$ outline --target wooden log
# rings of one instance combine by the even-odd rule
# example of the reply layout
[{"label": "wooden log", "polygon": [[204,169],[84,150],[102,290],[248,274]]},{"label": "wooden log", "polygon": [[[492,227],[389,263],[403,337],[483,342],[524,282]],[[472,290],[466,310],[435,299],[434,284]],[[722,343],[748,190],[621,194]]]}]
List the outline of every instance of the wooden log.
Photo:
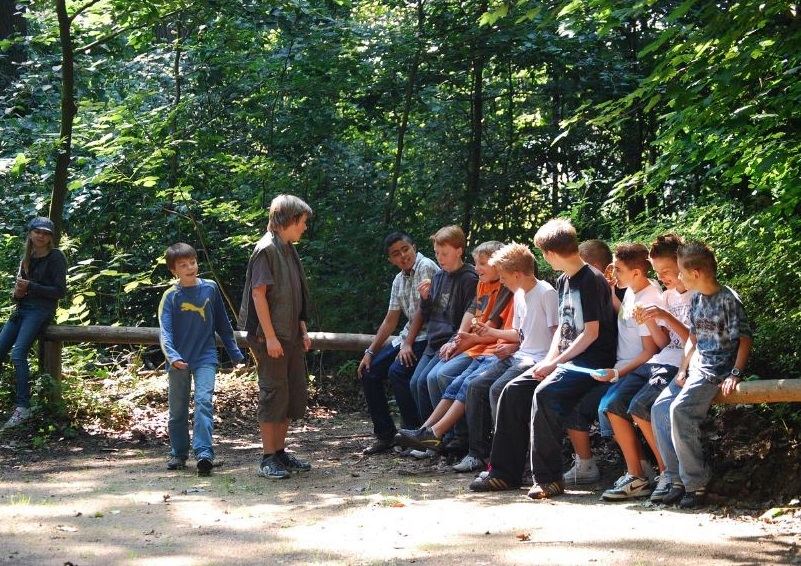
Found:
[{"label": "wooden log", "polygon": [[[154,345],[159,344],[159,329],[155,327],[83,326],[57,325],[49,325],[43,334],[43,366],[45,371],[57,378],[61,376],[61,348],[63,343],[125,344]],[[730,404],[743,404],[789,402],[801,402],[801,380],[754,380],[740,383],[735,392],[725,397],[720,393],[714,398],[713,403]],[[375,336],[368,334],[332,333],[328,332],[309,332],[313,349],[318,350],[351,351],[360,352],[370,345]],[[242,347],[247,347],[246,332],[236,331],[237,343]]]},{"label": "wooden log", "polygon": [[801,379],[780,379],[778,380],[761,380],[747,381],[739,383],[735,391],[726,396],[719,392],[712,403],[731,404],[745,404],[787,402],[801,402]]},{"label": "wooden log", "polygon": [[[43,334],[46,341],[70,343],[125,344],[157,345],[159,341],[159,328],[155,327],[84,326],[64,325],[49,325]],[[359,334],[316,332],[309,332],[312,343],[312,349],[348,351],[362,351],[370,345],[375,336],[368,334]],[[247,346],[246,333],[241,331],[235,331],[239,346]]]}]

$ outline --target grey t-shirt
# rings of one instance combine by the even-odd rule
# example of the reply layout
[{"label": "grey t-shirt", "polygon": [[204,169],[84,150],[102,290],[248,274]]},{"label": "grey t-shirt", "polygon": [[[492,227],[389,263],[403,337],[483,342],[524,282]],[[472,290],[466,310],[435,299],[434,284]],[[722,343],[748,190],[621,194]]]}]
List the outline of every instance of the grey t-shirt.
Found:
[{"label": "grey t-shirt", "polygon": [[728,376],[735,363],[740,337],[752,337],[750,325],[740,298],[730,287],[722,286],[719,291],[711,295],[697,293],[692,297],[690,316],[690,333],[696,335],[697,343],[696,352],[691,361],[690,369],[699,372],[710,382],[719,383]]}]

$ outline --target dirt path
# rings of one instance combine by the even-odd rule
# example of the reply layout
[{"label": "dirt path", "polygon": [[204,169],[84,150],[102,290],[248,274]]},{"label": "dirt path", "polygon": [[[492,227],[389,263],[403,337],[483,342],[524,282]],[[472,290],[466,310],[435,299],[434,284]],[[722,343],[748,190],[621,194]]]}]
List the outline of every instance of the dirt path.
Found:
[{"label": "dirt path", "polygon": [[312,419],[289,437],[301,456],[310,456],[315,468],[307,474],[282,481],[267,481],[254,474],[259,451],[254,437],[218,439],[218,456],[226,462],[209,478],[199,478],[190,470],[170,472],[165,469],[165,446],[159,442],[55,443],[51,450],[26,451],[0,442],[0,564],[29,565],[138,565],[322,564],[331,565],[395,564],[437,565],[612,564],[736,564],[801,563],[796,554],[801,532],[801,517],[785,515],[772,524],[744,515],[723,516],[720,508],[689,512],[637,502],[608,505],[598,501],[600,489],[570,492],[555,501],[533,502],[524,493],[475,494],[466,489],[471,477],[459,476],[428,462],[413,462],[390,455],[367,458],[360,456],[368,424],[359,416]]}]

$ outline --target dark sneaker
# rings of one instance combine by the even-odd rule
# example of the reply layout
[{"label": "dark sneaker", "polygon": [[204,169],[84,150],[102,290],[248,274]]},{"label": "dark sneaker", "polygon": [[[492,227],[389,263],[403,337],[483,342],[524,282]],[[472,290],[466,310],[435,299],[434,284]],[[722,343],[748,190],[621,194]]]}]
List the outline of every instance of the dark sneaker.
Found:
[{"label": "dark sneaker", "polygon": [[207,458],[201,458],[197,460],[197,470],[199,476],[207,476],[211,475],[212,468],[215,466],[212,460]]},{"label": "dark sneaker", "polygon": [[382,453],[391,449],[396,445],[393,439],[382,439],[378,438],[371,445],[364,449],[362,453],[365,455],[372,455]]},{"label": "dark sneaker", "polygon": [[270,456],[263,456],[258,469],[258,476],[270,479],[285,479],[291,477],[290,473],[284,466],[280,460],[274,455]]},{"label": "dark sneaker", "polygon": [[706,493],[704,487],[698,490],[686,492],[679,502],[679,507],[687,509],[697,507],[703,504],[706,498]]},{"label": "dark sneaker", "polygon": [[468,451],[468,445],[462,438],[458,437],[453,437],[450,441],[446,443],[443,449],[446,453],[453,455],[464,456]]},{"label": "dark sneaker", "polygon": [[532,499],[538,500],[551,498],[563,494],[565,490],[565,482],[562,480],[558,480],[553,482],[545,484],[539,484],[535,482],[528,492],[527,496]]},{"label": "dark sneaker", "polygon": [[167,463],[167,469],[172,470],[179,470],[185,468],[187,458],[178,456],[171,456]]},{"label": "dark sneaker", "polygon": [[606,501],[614,501],[642,497],[650,495],[652,491],[648,480],[644,478],[640,478],[627,473],[623,477],[618,480],[613,487],[604,491],[601,498]]},{"label": "dark sneaker", "polygon": [[485,476],[480,476],[476,478],[470,483],[469,488],[471,491],[482,492],[499,491],[514,490],[519,489],[520,485],[513,485],[500,478],[488,474]]},{"label": "dark sneaker", "polygon": [[685,489],[683,485],[679,484],[673,484],[670,489],[670,490],[662,499],[662,503],[667,505],[671,505],[677,503],[682,499],[685,494]]},{"label": "dark sneaker", "polygon": [[298,472],[308,472],[311,468],[310,462],[299,460],[294,455],[282,450],[281,452],[276,453],[276,457],[283,465],[285,469],[291,472],[293,471]]},{"label": "dark sneaker", "polygon": [[664,501],[665,496],[669,493],[672,486],[669,478],[663,474],[657,477],[657,484],[650,497],[650,501],[656,503],[660,503]]},{"label": "dark sneaker", "polygon": [[442,440],[435,435],[430,427],[425,427],[414,431],[409,431],[402,428],[396,436],[397,442],[403,446],[415,448],[422,450],[439,450],[443,445]]}]

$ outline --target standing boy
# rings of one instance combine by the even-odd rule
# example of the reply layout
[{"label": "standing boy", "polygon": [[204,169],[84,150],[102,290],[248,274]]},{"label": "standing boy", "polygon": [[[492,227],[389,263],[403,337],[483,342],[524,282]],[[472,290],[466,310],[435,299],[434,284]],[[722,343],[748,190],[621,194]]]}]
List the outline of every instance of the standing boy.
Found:
[{"label": "standing boy", "polygon": [[[369,413],[373,422],[375,441],[363,451],[368,455],[384,452],[392,447],[397,429],[391,415],[385,392],[385,381],[390,380],[400,413],[402,428],[416,428],[421,424],[409,387],[410,379],[427,344],[426,327],[418,311],[419,297],[418,286],[423,282],[431,279],[439,269],[435,263],[418,251],[411,237],[399,232],[393,232],[384,240],[384,248],[390,262],[400,270],[393,280],[388,310],[372,342],[365,352],[357,370],[357,375],[361,381]],[[399,323],[402,314],[407,320],[399,335],[389,344],[383,345]]]},{"label": "standing boy", "polygon": [[212,445],[213,421],[213,399],[216,369],[219,364],[215,334],[219,335],[229,356],[234,363],[240,363],[245,358],[237,346],[232,327],[226,312],[219,288],[214,281],[199,278],[196,250],[184,242],[169,246],[165,254],[167,267],[178,281],[164,292],[159,305],[160,343],[168,365],[168,387],[170,456],[167,469],[184,469],[190,445],[188,423],[191,380],[194,379],[194,425],[192,445],[199,475],[209,475],[214,465],[214,451]]},{"label": "standing boy", "polygon": [[257,414],[264,453],[258,468],[258,475],[270,479],[284,479],[290,477],[290,471],[307,471],[312,468],[308,462],[300,460],[285,450],[286,435],[291,420],[302,418],[306,409],[308,391],[305,352],[309,350],[311,343],[307,330],[309,296],[305,273],[294,245],[307,229],[307,220],[312,214],[311,208],[300,198],[290,195],[279,195],[271,201],[267,231],[257,244],[247,266],[245,286],[239,318],[240,328],[247,331],[249,344],[256,358],[259,383],[259,397]]},{"label": "standing boy", "polygon": [[[616,341],[616,324],[609,286],[602,273],[585,263],[580,257],[575,229],[566,219],[554,219],[542,226],[535,235],[534,242],[553,269],[564,272],[558,278],[556,288],[559,299],[559,329],[555,335],[546,359],[536,364],[533,369],[534,378],[543,381],[535,391],[531,415],[531,465],[535,482],[528,495],[536,500],[564,493],[565,482],[562,471],[561,445],[566,430],[576,453],[575,467],[592,457],[588,430],[597,417],[598,402],[608,386],[609,376],[600,377],[586,369],[612,367],[615,361]],[[570,361],[577,369],[556,366]]]},{"label": "standing boy", "polygon": [[678,248],[678,262],[681,280],[686,288],[698,292],[691,298],[690,317],[690,333],[685,348],[685,355],[676,377],[657,399],[652,408],[651,414],[657,443],[665,464],[665,475],[672,480],[671,490],[661,499],[664,504],[678,503],[683,508],[693,508],[703,503],[710,474],[703,457],[700,435],[700,427],[716,394],[721,390],[724,396],[734,391],[741,378],[752,344],[752,336],[748,319],[739,296],[734,291],[718,282],[716,260],[712,249],[699,242],[689,242]]}]

